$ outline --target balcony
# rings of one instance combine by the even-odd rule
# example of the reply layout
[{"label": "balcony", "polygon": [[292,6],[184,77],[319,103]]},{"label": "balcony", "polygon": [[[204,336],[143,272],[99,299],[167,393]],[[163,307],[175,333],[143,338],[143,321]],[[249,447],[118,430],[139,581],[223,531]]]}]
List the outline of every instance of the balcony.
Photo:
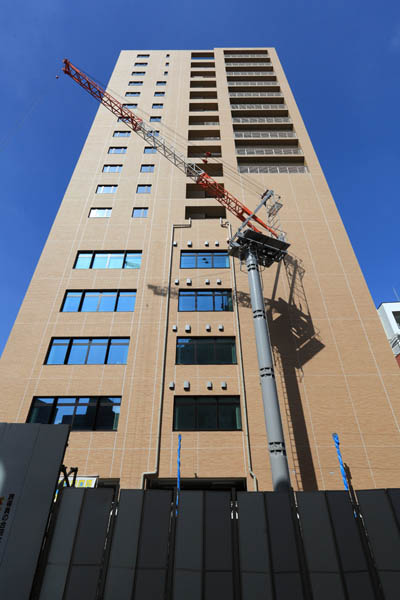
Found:
[{"label": "balcony", "polygon": [[291,117],[235,117],[231,119],[233,124],[275,124],[292,123]]},{"label": "balcony", "polygon": [[226,63],[226,69],[228,72],[228,69],[236,67],[244,68],[245,67],[270,67],[272,70],[272,64],[269,60],[269,62],[262,62],[240,63],[242,62],[234,63]]},{"label": "balcony", "polygon": [[258,174],[270,173],[282,174],[280,173],[289,174],[308,173],[308,168],[304,165],[259,165],[250,165],[239,164],[238,169],[239,173],[248,174]]},{"label": "balcony", "polygon": [[253,59],[258,58],[263,59],[267,59],[269,55],[267,51],[261,51],[257,52],[237,53],[224,52],[224,56],[225,60],[227,59],[238,58],[251,58]]},{"label": "balcony", "polygon": [[196,104],[190,103],[189,106],[189,111],[192,112],[201,112],[218,111],[218,104],[216,103],[200,103]]},{"label": "balcony", "polygon": [[211,68],[215,69],[215,62],[200,62],[196,63],[191,63],[191,68],[199,69],[206,68]]},{"label": "balcony", "polygon": [[208,145],[202,146],[196,145],[194,146],[188,146],[187,153],[188,158],[205,158],[206,153],[210,153],[211,157],[221,157],[221,146],[212,146]]},{"label": "balcony", "polygon": [[195,115],[197,116],[189,116],[189,126],[219,126],[219,117],[217,116],[211,115],[203,116],[199,116]]},{"label": "balcony", "polygon": [[215,60],[215,57],[213,52],[206,52],[208,51],[202,52],[196,52],[196,51],[191,53],[191,60]]},{"label": "balcony", "polygon": [[192,79],[195,78],[215,78],[216,74],[215,71],[192,71],[190,75]]},{"label": "balcony", "polygon": [[250,80],[248,81],[228,81],[228,86],[229,88],[234,87],[244,87],[242,86],[251,87],[257,87],[261,86],[263,87],[270,86],[274,86],[279,88],[279,83],[276,81],[254,81]]},{"label": "balcony", "polygon": [[235,139],[261,138],[292,138],[297,139],[297,134],[293,131],[240,131],[242,132],[235,131],[234,134]]},{"label": "balcony", "polygon": [[188,135],[188,140],[193,141],[204,141],[202,140],[211,141],[216,141],[220,140],[220,130],[189,130]]},{"label": "balcony", "polygon": [[275,76],[275,72],[273,71],[266,72],[260,71],[230,71],[228,72],[227,73],[227,77],[233,77],[237,76],[242,77],[254,76],[259,77],[259,76],[264,77]]},{"label": "balcony", "polygon": [[198,165],[203,171],[212,177],[219,177],[223,176],[223,168],[222,164],[218,163],[210,163],[204,164],[206,163],[199,162]]},{"label": "balcony", "polygon": [[[213,194],[207,192],[202,186],[192,183],[186,185],[186,199],[199,199],[214,198]],[[223,188],[225,183],[218,182]]]},{"label": "balcony", "polygon": [[190,99],[197,100],[217,99],[217,92],[215,91],[208,91],[210,92],[202,91],[200,92],[192,91],[190,93]]},{"label": "balcony", "polygon": [[282,97],[283,99],[283,94],[280,92],[230,92],[228,96],[232,98],[237,97]]},{"label": "balcony", "polygon": [[303,155],[302,150],[296,147],[240,147],[236,147],[236,154],[242,156],[252,156],[256,155],[259,156],[272,155],[276,156],[299,155]]},{"label": "balcony", "polygon": [[263,112],[264,114],[267,110],[270,116],[275,116],[274,113],[278,116],[283,114],[281,113],[287,113],[283,116],[287,116],[288,111],[286,105],[282,103],[268,104],[255,104],[246,103],[241,104],[231,104],[232,116],[237,117],[238,116],[237,112],[239,112],[239,115],[248,116],[242,113],[247,113],[254,114],[258,113],[257,116],[263,116]]},{"label": "balcony", "polygon": [[193,80],[193,78],[190,82],[190,87],[193,88],[216,88],[216,81],[214,80],[208,80],[204,78],[197,80]]}]

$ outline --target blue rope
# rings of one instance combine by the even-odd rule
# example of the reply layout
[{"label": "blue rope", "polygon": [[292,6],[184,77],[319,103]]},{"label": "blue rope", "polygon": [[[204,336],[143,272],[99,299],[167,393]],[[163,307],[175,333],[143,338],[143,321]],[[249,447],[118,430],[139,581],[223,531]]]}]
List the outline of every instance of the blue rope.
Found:
[{"label": "blue rope", "polygon": [[340,442],[337,433],[333,433],[332,435],[335,445],[341,472],[345,490],[349,490],[348,482],[346,473],[340,449]]},{"label": "blue rope", "polygon": [[177,463],[177,486],[176,507],[176,517],[178,514],[178,504],[179,500],[180,484],[181,475],[180,471],[181,463],[180,457],[181,453],[181,439],[182,437],[180,433],[178,436]]}]

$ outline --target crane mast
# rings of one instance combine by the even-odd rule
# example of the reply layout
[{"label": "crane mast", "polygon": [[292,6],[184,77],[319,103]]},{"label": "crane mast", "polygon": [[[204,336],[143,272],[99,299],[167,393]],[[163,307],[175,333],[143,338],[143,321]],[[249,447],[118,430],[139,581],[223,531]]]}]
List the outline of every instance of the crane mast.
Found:
[{"label": "crane mast", "polygon": [[220,184],[206,173],[199,165],[188,160],[163,138],[156,135],[151,126],[128,109],[101,86],[71,63],[68,59],[64,59],[63,72],[69,76],[98,101],[186,175],[235,215],[243,223],[235,234],[229,241],[229,254],[245,263],[247,268],[257,352],[264,413],[273,486],[275,491],[288,491],[291,487],[279,403],[275,379],[272,352],[259,270],[260,265],[267,267],[283,259],[289,246],[284,235],[258,217],[256,213],[265,206],[269,215],[274,214],[278,202],[268,205],[274,193],[269,189],[263,194],[261,202],[253,212],[230,193]]}]

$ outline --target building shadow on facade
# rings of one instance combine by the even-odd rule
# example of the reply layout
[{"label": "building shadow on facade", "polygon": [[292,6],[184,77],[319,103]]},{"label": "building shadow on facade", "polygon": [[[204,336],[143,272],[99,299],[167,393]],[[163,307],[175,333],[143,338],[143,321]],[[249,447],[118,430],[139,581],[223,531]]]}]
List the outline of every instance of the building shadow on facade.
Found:
[{"label": "building shadow on facade", "polygon": [[[292,255],[287,255],[283,263],[279,263],[271,298],[264,298],[274,356],[276,377],[281,379],[282,399],[285,408],[289,432],[287,443],[293,456],[297,489],[307,491],[317,490],[318,488],[300,390],[302,378],[302,367],[324,348],[313,323],[306,296],[303,281],[305,271],[300,259]],[[289,289],[288,301],[276,297],[277,285],[283,270],[287,278]],[[250,296],[247,292],[236,291],[236,299],[240,307],[251,308]],[[148,288],[157,296],[167,296],[168,287],[148,284]],[[171,287],[170,297],[178,297],[179,290]]]}]

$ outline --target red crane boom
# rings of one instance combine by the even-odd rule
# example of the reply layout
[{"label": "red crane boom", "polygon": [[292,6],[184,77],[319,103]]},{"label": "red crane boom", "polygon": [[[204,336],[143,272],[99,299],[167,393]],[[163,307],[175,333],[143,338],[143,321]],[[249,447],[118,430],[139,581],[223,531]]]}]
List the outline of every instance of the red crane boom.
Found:
[{"label": "red crane boom", "polygon": [[71,63],[68,59],[64,59],[63,72],[70,77],[92,96],[126,124],[130,128],[148,142],[189,177],[204,189],[207,193],[218,201],[243,222],[251,216],[251,220],[246,224],[254,231],[260,233],[253,222],[259,225],[271,235],[278,239],[278,233],[258,217],[240,201],[226,190],[223,186],[206,173],[198,164],[189,162],[183,155],[179,153],[164,139],[156,136],[154,130],[143,120],[138,117],[87,75]]}]

